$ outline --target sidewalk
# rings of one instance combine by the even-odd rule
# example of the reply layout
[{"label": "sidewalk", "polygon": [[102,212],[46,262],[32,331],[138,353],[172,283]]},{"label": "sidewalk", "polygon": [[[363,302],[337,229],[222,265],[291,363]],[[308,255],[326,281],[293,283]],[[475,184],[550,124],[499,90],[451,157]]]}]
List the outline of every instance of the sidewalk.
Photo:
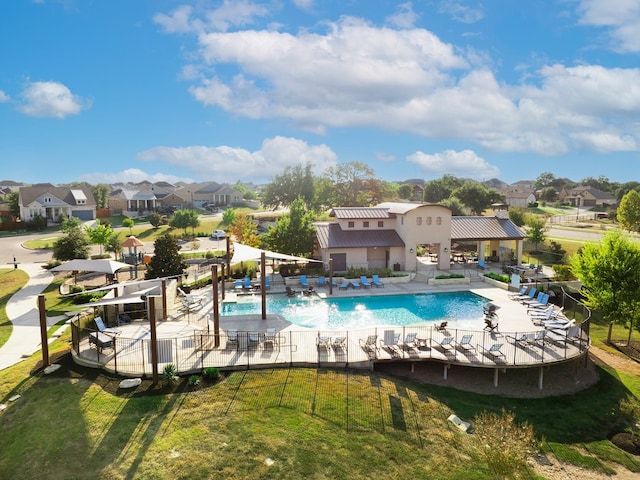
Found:
[{"label": "sidewalk", "polygon": [[[37,303],[38,295],[43,292],[53,279],[53,275],[42,267],[42,263],[33,263],[29,264],[21,264],[20,268],[28,274],[30,278],[25,286],[10,298],[6,306],[7,316],[14,326],[11,336],[5,345],[0,348],[0,370],[10,367],[39,351],[41,347],[40,337],[39,314]],[[58,322],[60,318],[47,318],[48,327]]]}]

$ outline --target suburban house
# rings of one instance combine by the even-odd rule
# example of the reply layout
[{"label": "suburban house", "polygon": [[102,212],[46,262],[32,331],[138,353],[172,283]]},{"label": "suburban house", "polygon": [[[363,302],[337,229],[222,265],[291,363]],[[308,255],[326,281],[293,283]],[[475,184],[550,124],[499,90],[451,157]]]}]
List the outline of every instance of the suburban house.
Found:
[{"label": "suburban house", "polygon": [[32,221],[38,214],[46,219],[48,223],[58,223],[60,216],[75,217],[83,221],[94,220],[96,216],[96,203],[90,187],[56,187],[47,183],[19,188],[19,196],[20,218],[24,221]]},{"label": "suburban house", "polygon": [[113,190],[109,198],[109,208],[113,215],[124,215],[130,217],[134,217],[141,213],[148,214],[149,212],[162,211],[170,207],[186,207],[186,199],[174,193],[175,187],[170,188],[153,184],[139,189],[135,189],[124,187]]},{"label": "suburban house", "polygon": [[228,184],[219,184],[215,182],[209,182],[202,184],[193,184],[183,186],[178,193],[186,198],[189,202],[197,207],[201,207],[206,204],[212,204],[218,206],[236,205],[243,203],[243,194]]},{"label": "suburban house", "polygon": [[577,207],[615,207],[617,203],[616,197],[591,186],[578,186],[570,188],[564,188],[559,192],[558,197],[560,201]]},{"label": "suburban house", "polygon": [[505,196],[505,204],[509,206],[515,206],[519,207],[526,208],[532,203],[537,201],[534,191],[529,189],[520,189],[509,187],[508,189],[500,192]]},{"label": "suburban house", "polygon": [[436,204],[398,203],[386,202],[373,207],[343,207],[331,209],[330,216],[337,220],[316,225],[319,258],[327,265],[330,259],[334,271],[346,271],[349,267],[370,269],[377,268],[388,268],[405,271],[415,270],[417,266],[416,253],[419,245],[429,245],[431,251],[437,254],[438,269],[446,270],[451,268],[452,241],[477,241],[479,256],[498,261],[521,261],[522,243],[527,234],[510,221],[505,207],[498,208],[493,217],[453,217],[449,208]]}]

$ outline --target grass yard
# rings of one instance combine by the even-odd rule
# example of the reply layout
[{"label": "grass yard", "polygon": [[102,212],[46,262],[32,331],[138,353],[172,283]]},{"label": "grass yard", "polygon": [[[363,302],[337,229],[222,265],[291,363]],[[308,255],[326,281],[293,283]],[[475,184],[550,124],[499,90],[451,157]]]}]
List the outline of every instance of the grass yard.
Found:
[{"label": "grass yard", "polygon": [[26,284],[29,278],[27,274],[23,271],[18,269],[0,269],[0,348],[5,344],[11,335],[13,328],[12,324],[7,316],[5,307],[9,299]]}]

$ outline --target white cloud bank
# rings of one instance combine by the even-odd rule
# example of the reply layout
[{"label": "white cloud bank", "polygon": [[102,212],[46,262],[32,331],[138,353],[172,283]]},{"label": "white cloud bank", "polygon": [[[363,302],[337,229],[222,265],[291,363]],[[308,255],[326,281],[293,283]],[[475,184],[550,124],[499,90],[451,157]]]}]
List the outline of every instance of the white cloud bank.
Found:
[{"label": "white cloud bank", "polygon": [[495,166],[488,163],[474,152],[470,150],[457,151],[451,150],[447,150],[443,152],[434,154],[427,154],[419,151],[407,157],[406,160],[417,165],[426,173],[440,175],[449,174],[465,178],[469,178],[483,180],[499,176],[499,169]]},{"label": "white cloud bank", "polygon": [[68,87],[61,83],[50,81],[40,82],[29,82],[20,94],[20,103],[18,107],[19,111],[29,116],[40,117],[49,117],[61,119],[80,113],[83,109],[91,108],[91,102],[73,94]]}]

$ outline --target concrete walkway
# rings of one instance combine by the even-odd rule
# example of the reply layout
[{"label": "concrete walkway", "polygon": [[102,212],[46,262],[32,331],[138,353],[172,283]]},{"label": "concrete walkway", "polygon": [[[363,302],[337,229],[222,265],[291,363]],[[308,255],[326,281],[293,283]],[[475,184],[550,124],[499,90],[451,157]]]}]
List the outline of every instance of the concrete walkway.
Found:
[{"label": "concrete walkway", "polygon": [[[52,281],[53,275],[48,271],[42,268],[43,263],[32,263],[28,264],[20,264],[20,268],[28,274],[30,278],[26,285],[10,298],[6,306],[7,315],[13,326],[12,334],[6,344],[0,348],[0,370],[10,367],[29,357],[41,349],[40,335],[39,316],[37,301],[38,297]],[[59,317],[46,319],[49,327],[60,321]],[[50,341],[55,339],[50,337]]]}]

